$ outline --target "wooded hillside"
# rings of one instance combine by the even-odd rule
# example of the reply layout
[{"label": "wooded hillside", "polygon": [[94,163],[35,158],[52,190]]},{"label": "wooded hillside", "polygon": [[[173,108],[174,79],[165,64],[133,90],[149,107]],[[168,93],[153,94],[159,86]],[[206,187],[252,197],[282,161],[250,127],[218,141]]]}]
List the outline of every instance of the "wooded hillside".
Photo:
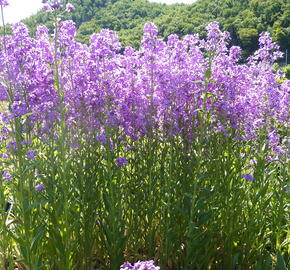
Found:
[{"label": "wooded hillside", "polygon": [[[214,20],[219,21],[223,29],[231,32],[232,44],[238,45],[243,47],[245,57],[258,47],[258,34],[264,31],[269,31],[273,37],[274,41],[278,42],[283,51],[290,48],[290,1],[284,0],[199,0],[192,4],[188,5],[179,4],[171,5],[152,3],[145,0],[70,0],[76,8],[74,12],[64,15],[68,19],[73,19],[78,28],[78,40],[84,42],[88,42],[91,34],[98,31],[103,28],[109,28],[118,32],[123,45],[129,45],[137,47],[141,37],[144,23],[148,21],[152,21],[157,24],[160,32],[160,36],[165,38],[172,33],[176,33],[180,36],[184,36],[185,34],[197,32],[204,36],[204,28],[207,23]],[[38,24],[45,24],[52,27],[49,15],[43,12],[40,12],[35,15],[23,21],[25,21],[33,31]]]}]

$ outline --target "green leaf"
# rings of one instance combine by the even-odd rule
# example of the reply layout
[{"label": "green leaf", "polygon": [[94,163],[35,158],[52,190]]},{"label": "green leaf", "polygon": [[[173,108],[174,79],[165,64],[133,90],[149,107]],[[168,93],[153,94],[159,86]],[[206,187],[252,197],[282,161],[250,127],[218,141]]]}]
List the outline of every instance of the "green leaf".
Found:
[{"label": "green leaf", "polygon": [[269,269],[270,270],[272,268],[271,265],[271,257],[268,255],[266,258],[265,264],[263,266],[263,270],[265,270]]},{"label": "green leaf", "polygon": [[205,78],[209,80],[212,76],[212,73],[210,69],[206,70],[205,74]]},{"label": "green leaf", "polygon": [[260,198],[264,197],[268,189],[269,185],[269,183],[267,183],[258,193],[255,197],[253,201],[253,204],[256,204],[259,200]]},{"label": "green leaf", "polygon": [[32,209],[37,208],[39,206],[44,205],[48,203],[48,201],[38,201],[40,202],[36,202],[34,203],[29,205],[26,209],[26,211],[28,211]]},{"label": "green leaf", "polygon": [[235,268],[237,265],[240,255],[240,253],[236,253],[233,258],[232,263],[232,269],[236,269]]},{"label": "green leaf", "polygon": [[22,118],[25,119],[33,114],[34,113],[27,113],[23,115]]},{"label": "green leaf", "polygon": [[263,269],[263,265],[262,260],[260,257],[255,267],[255,270],[262,270]]},{"label": "green leaf", "polygon": [[197,223],[198,226],[204,225],[206,223],[212,218],[212,211],[207,211],[209,212],[202,213],[200,218]]},{"label": "green leaf", "polygon": [[278,270],[287,270],[286,264],[282,255],[280,251],[278,251],[277,254],[277,264],[275,269]]},{"label": "green leaf", "polygon": [[33,251],[37,246],[38,242],[42,239],[43,236],[45,231],[45,227],[43,226],[41,226],[38,230],[31,243],[30,250],[32,253]]},{"label": "green leaf", "polygon": [[204,85],[206,83],[204,81],[198,80],[197,81],[193,81],[193,83]]},{"label": "green leaf", "polygon": [[212,93],[208,92],[206,94],[206,98],[215,97],[216,97],[216,95]]}]

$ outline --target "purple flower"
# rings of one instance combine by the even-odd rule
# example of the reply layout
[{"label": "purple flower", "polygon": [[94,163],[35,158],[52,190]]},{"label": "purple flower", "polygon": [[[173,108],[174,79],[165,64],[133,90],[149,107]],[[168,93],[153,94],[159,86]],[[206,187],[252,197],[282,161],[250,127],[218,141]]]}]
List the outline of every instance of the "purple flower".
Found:
[{"label": "purple flower", "polygon": [[53,1],[55,2],[51,3],[51,8],[55,10],[56,9],[60,8],[61,6],[60,1]]},{"label": "purple flower", "polygon": [[90,39],[90,46],[92,58],[97,59],[100,57],[111,57],[115,56],[116,52],[118,51],[122,48],[120,42],[118,38],[118,34],[116,32],[106,29],[102,29],[100,33],[96,34],[93,34]]},{"label": "purple flower", "polygon": [[23,140],[21,143],[21,145],[30,145],[33,143],[31,141],[27,140]]},{"label": "purple flower", "polygon": [[2,173],[2,179],[5,181],[11,181],[12,179],[11,173],[7,170],[3,170]]},{"label": "purple flower", "polygon": [[107,139],[106,135],[102,134],[96,136],[96,140],[98,141],[103,145],[105,145],[107,143]]},{"label": "purple flower", "polygon": [[[57,126],[61,119],[60,104],[65,108],[65,120],[72,135],[81,140],[92,142],[96,140],[116,151],[119,144],[113,145],[113,140],[104,135],[106,130],[114,129],[123,146],[126,141],[148,139],[148,135],[159,136],[163,139],[180,136],[187,140],[193,138],[193,130],[200,125],[199,115],[206,111],[212,116],[209,122],[211,134],[227,131],[239,143],[245,144],[249,141],[256,142],[262,131],[268,135],[268,142],[273,159],[289,151],[282,130],[289,123],[290,81],[286,80],[281,84],[277,82],[283,76],[273,71],[272,63],[278,56],[278,47],[267,33],[260,36],[260,48],[247,63],[239,63],[241,49],[237,47],[228,48],[228,34],[220,30],[218,22],[210,23],[207,28],[208,34],[206,39],[202,39],[197,35],[188,35],[182,40],[176,35],[170,35],[167,42],[158,38],[158,28],[152,23],[145,24],[142,42],[139,51],[127,47],[124,54],[116,32],[105,30],[92,35],[90,46],[75,41],[76,27],[72,21],[59,21],[57,41],[52,43],[47,27],[38,27],[35,37],[30,36],[26,26],[18,23],[14,25],[12,35],[6,37],[8,52],[0,51],[0,101],[9,97],[6,82],[14,82],[13,103],[9,105],[12,112],[0,113],[0,126],[10,126],[14,118],[21,118],[19,130],[24,133],[31,129],[31,134],[37,134],[41,140],[48,142],[49,138],[58,138]],[[16,154],[17,150],[14,133],[0,129],[0,144],[7,145],[6,154]],[[52,64],[55,60],[60,66],[61,99],[54,84],[55,74]],[[64,4],[63,0],[44,0],[45,9],[52,11]],[[200,86],[205,82],[205,75],[209,69],[209,58],[205,55],[210,55],[211,65],[210,74],[211,80],[205,96]],[[115,160],[117,167],[121,167],[128,163],[127,159],[121,157]],[[35,158],[35,152],[27,152],[28,158]],[[244,176],[247,181],[253,181],[253,176]],[[71,147],[77,147],[77,143],[73,141]],[[0,0],[2,5],[8,0]],[[8,62],[11,70],[6,70]],[[29,144],[22,142],[23,148]],[[67,9],[71,11],[71,6],[67,5]],[[95,139],[93,134],[100,134]]]},{"label": "purple flower", "polygon": [[130,151],[134,151],[136,148],[133,146],[128,146],[124,149],[129,152]]},{"label": "purple flower", "polygon": [[117,157],[116,160],[116,166],[119,168],[127,164],[128,164],[128,160],[126,158],[122,157]]},{"label": "purple flower", "polygon": [[75,8],[71,3],[68,3],[66,6],[66,11],[69,12],[73,11]]},{"label": "purple flower", "polygon": [[134,267],[133,266],[130,262],[125,262],[125,263],[121,265],[120,270],[130,270]]},{"label": "purple flower", "polygon": [[16,141],[12,140],[8,142],[6,148],[10,150],[16,150],[17,146],[17,145]]},{"label": "purple flower", "polygon": [[33,150],[28,150],[26,154],[27,154],[27,158],[33,160],[34,160],[37,155],[37,152]]},{"label": "purple flower", "polygon": [[122,265],[121,264],[120,270],[158,270],[161,268],[159,267],[154,265],[154,261],[152,260],[148,261],[139,261],[134,264],[134,267],[131,263],[127,262]]},{"label": "purple flower", "polygon": [[158,30],[156,26],[153,22],[149,22],[144,25],[144,36],[147,38],[156,38],[158,34]]},{"label": "purple flower", "polygon": [[79,146],[77,139],[74,139],[71,143],[71,147],[75,149],[77,149]]},{"label": "purple flower", "polygon": [[48,4],[44,4],[42,8],[44,11],[48,12],[52,12],[53,11],[52,7]]},{"label": "purple flower", "polygon": [[35,186],[35,190],[36,192],[40,192],[44,190],[45,189],[45,185],[43,184],[39,184]]},{"label": "purple flower", "polygon": [[5,7],[9,6],[9,4],[7,0],[0,0],[0,6]]},{"label": "purple flower", "polygon": [[244,179],[250,181],[248,182],[253,182],[254,178],[253,176],[249,174],[244,174],[246,175],[242,175],[242,179],[243,177]]},{"label": "purple flower", "polygon": [[154,261],[152,260],[148,261],[138,261],[138,262],[134,264],[134,266],[132,270],[158,270],[161,268],[159,267],[154,265]]}]

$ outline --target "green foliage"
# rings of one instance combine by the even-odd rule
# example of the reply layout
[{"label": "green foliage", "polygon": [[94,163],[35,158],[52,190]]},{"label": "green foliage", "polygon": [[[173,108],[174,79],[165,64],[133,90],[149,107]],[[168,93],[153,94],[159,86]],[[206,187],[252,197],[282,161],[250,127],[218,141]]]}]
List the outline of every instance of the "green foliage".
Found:
[{"label": "green foliage", "polygon": [[257,47],[259,34],[256,28],[240,28],[238,32],[238,34],[241,44],[245,51],[248,56],[252,50],[257,49]]},{"label": "green foliage", "polygon": [[[258,142],[258,152],[256,142],[235,143],[234,139],[230,136],[226,138],[219,134],[209,136],[210,126],[205,123],[196,132],[196,140],[188,141],[177,136],[168,141],[157,138],[129,141],[130,151],[126,150],[126,145],[120,144],[117,130],[107,130],[108,136],[112,136],[115,149],[107,145],[80,140],[77,152],[65,141],[63,136],[43,142],[36,137],[32,142],[41,154],[36,160],[27,160],[24,156],[18,155],[20,161],[19,168],[13,167],[13,180],[9,182],[0,181],[0,202],[3,206],[8,196],[14,199],[13,215],[7,216],[6,212],[0,209],[0,244],[2,261],[12,264],[13,258],[17,253],[18,265],[22,265],[21,269],[38,270],[60,269],[67,270],[81,269],[88,270],[97,264],[99,269],[117,270],[124,260],[131,260],[156,258],[163,270],[180,269],[270,269],[286,270],[286,260],[289,237],[287,195],[285,191],[289,160],[279,163],[266,161],[267,148],[262,137]],[[116,168],[115,161],[117,156],[127,156],[129,164],[121,168]],[[251,183],[242,178],[241,174],[252,169],[255,180]],[[38,193],[32,187],[40,182],[45,184],[45,190]],[[4,224],[7,219],[14,223],[11,227]],[[65,135],[71,137],[70,131],[65,129]]]},{"label": "green foliage", "polygon": [[281,69],[285,74],[286,78],[290,79],[290,65],[288,65],[281,68]]}]

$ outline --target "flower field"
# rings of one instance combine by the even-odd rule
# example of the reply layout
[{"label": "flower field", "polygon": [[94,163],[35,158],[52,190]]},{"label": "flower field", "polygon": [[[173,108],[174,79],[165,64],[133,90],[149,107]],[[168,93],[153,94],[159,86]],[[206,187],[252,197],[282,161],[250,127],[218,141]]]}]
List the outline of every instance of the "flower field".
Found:
[{"label": "flower field", "polygon": [[[105,30],[92,35],[89,46],[75,41],[76,28],[73,22],[60,20],[61,7],[58,1],[45,1],[45,7],[56,23],[53,34],[44,26],[38,26],[36,33],[29,34],[26,26],[21,23],[14,24],[12,35],[3,34],[0,38],[0,234],[0,269],[10,270],[17,266],[19,270],[90,270],[94,269],[127,270],[240,270],[287,270],[290,258],[289,193],[289,125],[290,81],[280,72],[273,69],[272,64],[282,55],[268,33],[261,34],[258,49],[246,62],[242,61],[240,47],[229,46],[230,35],[221,31],[216,21],[206,26],[207,36],[204,40],[196,34],[181,39],[173,33],[167,40],[159,40],[157,27],[152,23],[146,23],[140,49],[122,48],[115,31]],[[7,1],[0,0],[2,14]],[[66,11],[72,10],[74,6],[67,4]]]}]

